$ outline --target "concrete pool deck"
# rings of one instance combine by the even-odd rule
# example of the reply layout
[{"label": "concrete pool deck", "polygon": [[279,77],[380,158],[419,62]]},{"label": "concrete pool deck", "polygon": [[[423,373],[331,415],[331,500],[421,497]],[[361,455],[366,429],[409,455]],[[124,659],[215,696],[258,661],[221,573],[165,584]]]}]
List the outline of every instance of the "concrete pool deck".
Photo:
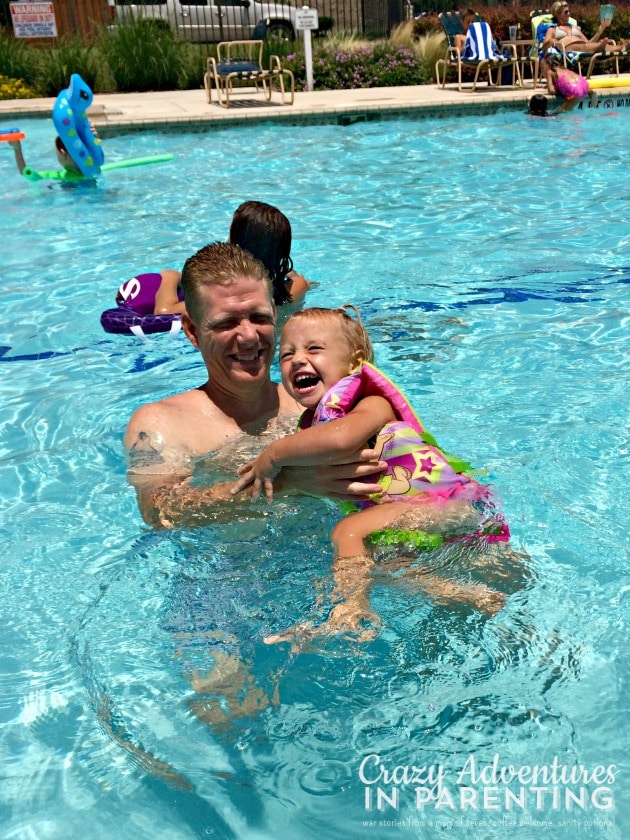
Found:
[{"label": "concrete pool deck", "polygon": [[[103,137],[135,130],[158,128],[204,128],[248,124],[254,121],[275,121],[295,124],[321,121],[347,123],[393,116],[491,112],[504,109],[525,110],[527,102],[534,92],[544,92],[544,88],[489,87],[481,83],[475,92],[459,92],[455,86],[449,85],[444,89],[431,85],[328,91],[296,92],[294,104],[290,106],[267,102],[261,94],[255,94],[250,90],[237,91],[229,109],[207,102],[204,90],[159,92],[96,94],[89,112],[91,121]],[[55,98],[0,101],[0,120],[18,124],[20,117],[50,116]],[[606,107],[618,107],[619,102],[630,96],[630,76],[624,76],[622,80],[611,75],[611,87],[597,88],[598,103]],[[598,76],[598,85],[604,77]]]}]

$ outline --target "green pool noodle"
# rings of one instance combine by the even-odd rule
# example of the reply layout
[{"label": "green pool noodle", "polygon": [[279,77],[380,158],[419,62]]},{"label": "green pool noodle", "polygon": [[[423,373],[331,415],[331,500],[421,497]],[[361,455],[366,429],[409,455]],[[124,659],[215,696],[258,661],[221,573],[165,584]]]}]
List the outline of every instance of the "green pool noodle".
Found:
[{"label": "green pool noodle", "polygon": [[167,153],[153,156],[133,158],[119,161],[115,161],[111,163],[106,163],[101,166],[101,172],[106,172],[119,169],[154,163],[165,162],[172,160],[174,156],[172,153]]}]

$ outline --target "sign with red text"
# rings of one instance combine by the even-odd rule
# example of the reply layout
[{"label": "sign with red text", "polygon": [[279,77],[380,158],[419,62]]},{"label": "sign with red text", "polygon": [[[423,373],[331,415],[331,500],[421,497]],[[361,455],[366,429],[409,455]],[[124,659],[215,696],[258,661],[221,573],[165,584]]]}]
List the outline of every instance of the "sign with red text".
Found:
[{"label": "sign with red text", "polygon": [[48,38],[57,36],[57,30],[53,2],[11,2],[10,9],[15,38],[38,38],[43,37]]}]

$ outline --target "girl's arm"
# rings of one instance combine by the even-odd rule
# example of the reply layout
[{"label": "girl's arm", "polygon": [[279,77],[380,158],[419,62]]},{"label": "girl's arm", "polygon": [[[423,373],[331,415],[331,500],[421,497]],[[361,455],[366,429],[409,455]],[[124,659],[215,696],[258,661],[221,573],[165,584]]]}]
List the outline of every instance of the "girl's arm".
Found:
[{"label": "girl's arm", "polygon": [[370,396],[360,401],[356,407],[343,418],[319,424],[273,442],[254,460],[239,468],[238,473],[241,477],[234,487],[232,492],[237,493],[249,484],[254,483],[252,497],[256,498],[263,488],[268,499],[273,499],[273,480],[284,466],[309,466],[338,463],[340,459],[352,454],[360,448],[387,423],[396,419],[390,403],[382,397]]},{"label": "girl's arm", "polygon": [[13,148],[16,163],[18,170],[21,174],[26,167],[26,163],[23,154],[20,140],[16,140],[14,141],[9,141],[9,145]]},{"label": "girl's arm", "polygon": [[166,269],[160,272],[162,280],[159,288],[156,294],[154,308],[154,315],[185,312],[185,303],[179,300],[177,291],[179,283],[181,279],[181,272],[176,270]]},{"label": "girl's arm", "polygon": [[294,271],[290,271],[288,275],[289,282],[288,287],[291,302],[294,303],[304,297],[304,296],[310,287],[309,281],[300,274],[299,274]]}]

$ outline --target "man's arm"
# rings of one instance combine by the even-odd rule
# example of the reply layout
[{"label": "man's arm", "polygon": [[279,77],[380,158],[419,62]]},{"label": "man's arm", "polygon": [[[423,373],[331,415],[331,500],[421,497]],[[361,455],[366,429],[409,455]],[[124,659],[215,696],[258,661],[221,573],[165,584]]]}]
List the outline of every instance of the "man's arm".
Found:
[{"label": "man's arm", "polygon": [[[230,491],[235,482],[221,482],[205,487],[192,486],[191,481],[194,467],[193,460],[197,453],[189,450],[183,437],[177,437],[177,430],[184,426],[177,409],[165,408],[163,403],[143,406],[135,412],[129,423],[124,440],[129,463],[128,479],[136,491],[140,512],[145,522],[155,528],[192,527],[232,518],[235,513],[234,505],[241,505],[250,499],[249,490],[234,496]],[[307,470],[300,467],[289,467],[283,470],[276,483],[276,493],[283,496],[302,494],[357,501],[380,491],[378,476],[386,467],[385,462],[374,462],[376,455],[373,450],[364,450],[339,459],[335,465],[328,465]],[[361,481],[361,477],[374,475],[374,483],[367,484]],[[255,508],[251,504],[247,515],[253,515]]]},{"label": "man's arm", "polygon": [[162,402],[142,406],[132,415],[124,437],[124,444],[128,460],[128,479],[136,491],[139,509],[144,520],[147,524],[157,528],[205,524],[217,518],[219,511],[211,512],[221,502],[231,505],[236,501],[229,491],[231,483],[218,483],[209,487],[195,487],[190,484],[194,469],[193,459],[196,453],[189,445],[186,438],[190,436],[190,430],[186,425],[186,403],[182,406],[178,401]]}]

